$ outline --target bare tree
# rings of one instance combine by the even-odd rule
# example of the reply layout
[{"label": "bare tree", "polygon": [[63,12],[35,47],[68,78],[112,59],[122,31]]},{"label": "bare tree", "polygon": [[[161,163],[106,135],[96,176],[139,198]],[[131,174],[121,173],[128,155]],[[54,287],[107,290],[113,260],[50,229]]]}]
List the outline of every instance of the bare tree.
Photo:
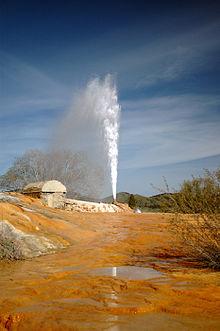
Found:
[{"label": "bare tree", "polygon": [[39,150],[30,150],[20,157],[18,157],[6,173],[0,177],[0,186],[1,190],[20,190],[27,184],[31,182],[35,182],[55,179],[60,181],[67,187],[68,195],[78,197],[86,196],[92,198],[97,198],[100,196],[103,184],[104,176],[102,170],[95,164],[90,161],[85,153],[80,152],[76,153],[69,151],[54,150],[46,153]]}]

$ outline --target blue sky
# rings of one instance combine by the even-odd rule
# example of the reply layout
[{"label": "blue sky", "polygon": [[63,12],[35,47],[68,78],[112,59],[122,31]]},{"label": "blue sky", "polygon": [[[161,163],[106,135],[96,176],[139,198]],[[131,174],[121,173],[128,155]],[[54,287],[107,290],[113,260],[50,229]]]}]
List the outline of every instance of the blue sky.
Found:
[{"label": "blue sky", "polygon": [[[105,3],[104,1],[19,1],[1,3],[0,21],[0,173],[4,173],[16,156],[31,148],[40,148],[45,149],[50,145],[57,123],[70,105],[75,92],[84,86],[90,78],[111,73],[116,75],[120,101],[122,108],[119,155],[119,165],[118,190],[147,194],[155,193],[149,183],[161,186],[162,176],[166,177],[171,186],[176,187],[184,179],[201,173],[204,168],[214,169],[220,165],[220,67],[219,63],[220,55],[220,7],[217,1],[178,3],[166,1],[156,1],[152,3],[145,1],[122,1]],[[110,184],[105,189],[104,195],[110,193]]]}]

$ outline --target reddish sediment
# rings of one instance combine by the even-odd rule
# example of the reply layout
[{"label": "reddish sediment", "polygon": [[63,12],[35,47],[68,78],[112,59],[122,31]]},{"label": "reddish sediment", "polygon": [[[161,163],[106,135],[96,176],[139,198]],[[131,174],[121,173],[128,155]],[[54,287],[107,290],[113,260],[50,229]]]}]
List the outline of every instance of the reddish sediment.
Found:
[{"label": "reddish sediment", "polygon": [[[220,307],[219,273],[208,269],[202,269],[184,256],[183,250],[168,231],[168,215],[155,213],[141,214],[76,213],[53,209],[42,206],[40,201],[17,194],[21,201],[20,205],[0,202],[0,210],[2,217],[17,228],[27,233],[41,235],[52,240],[62,243],[65,248],[59,250],[52,254],[39,257],[30,260],[10,262],[0,261],[0,330],[113,330],[218,330],[220,321],[218,314]],[[158,277],[143,279],[129,279],[95,273],[98,268],[115,267],[133,266],[152,269],[161,272]]]}]

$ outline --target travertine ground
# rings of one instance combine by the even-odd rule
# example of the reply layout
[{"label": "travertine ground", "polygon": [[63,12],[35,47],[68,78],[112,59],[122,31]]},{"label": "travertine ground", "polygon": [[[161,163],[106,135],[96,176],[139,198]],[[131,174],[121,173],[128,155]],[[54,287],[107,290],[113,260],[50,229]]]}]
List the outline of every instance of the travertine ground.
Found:
[{"label": "travertine ground", "polygon": [[[56,210],[45,207],[37,200],[17,195],[20,199],[20,203],[0,202],[0,216],[17,228],[29,234],[43,236],[55,242],[62,243],[63,248],[54,253],[29,260],[8,263],[0,261],[0,330],[109,330],[113,331],[138,330],[219,330],[220,320],[218,315],[220,306],[219,273],[199,268],[184,257],[181,249],[167,231],[168,216],[161,214],[129,214],[77,213]],[[146,274],[145,279],[135,273],[143,269],[133,267],[145,268]],[[120,269],[120,266],[130,266],[128,269]]]}]

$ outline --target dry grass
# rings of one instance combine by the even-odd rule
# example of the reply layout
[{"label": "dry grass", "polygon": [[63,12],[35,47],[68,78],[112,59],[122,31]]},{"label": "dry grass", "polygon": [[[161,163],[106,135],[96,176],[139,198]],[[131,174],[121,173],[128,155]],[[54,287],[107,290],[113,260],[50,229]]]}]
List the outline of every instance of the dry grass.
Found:
[{"label": "dry grass", "polygon": [[188,255],[203,263],[205,265],[216,269],[220,269],[220,169],[216,170],[218,171],[210,172],[206,170],[203,177],[194,178],[190,181],[185,181],[181,187],[180,192],[170,195],[168,200],[165,201],[166,208],[175,213],[171,220],[171,231],[181,240]]}]

